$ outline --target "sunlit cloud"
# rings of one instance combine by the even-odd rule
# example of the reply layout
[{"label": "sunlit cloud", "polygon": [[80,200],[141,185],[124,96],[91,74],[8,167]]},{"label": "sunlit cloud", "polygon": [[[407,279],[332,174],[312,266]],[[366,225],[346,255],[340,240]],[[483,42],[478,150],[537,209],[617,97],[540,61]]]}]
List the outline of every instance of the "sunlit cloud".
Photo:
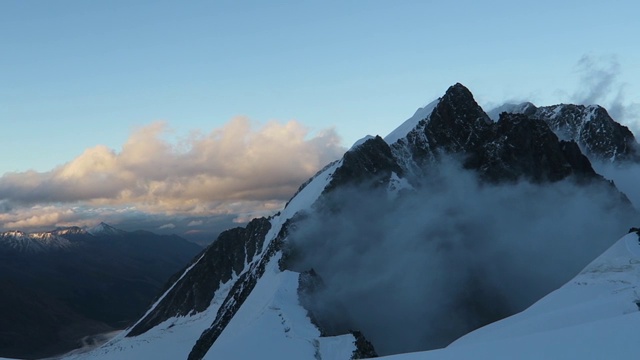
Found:
[{"label": "sunlit cloud", "polygon": [[[165,216],[197,216],[234,215],[239,219],[276,211],[293,195],[300,184],[329,162],[339,158],[344,151],[339,137],[333,129],[312,133],[298,121],[281,122],[271,121],[265,124],[256,124],[243,117],[236,117],[220,128],[209,132],[194,131],[188,137],[172,142],[166,139],[169,129],[166,123],[158,122],[136,129],[119,151],[100,145],[87,149],[78,157],[49,171],[41,172],[30,171],[4,174],[0,179],[0,204],[5,211],[0,215],[0,225],[4,228],[28,228],[94,221],[99,217],[125,215],[135,212],[141,214],[161,214]],[[202,224],[195,220],[188,226],[197,226]]]}]

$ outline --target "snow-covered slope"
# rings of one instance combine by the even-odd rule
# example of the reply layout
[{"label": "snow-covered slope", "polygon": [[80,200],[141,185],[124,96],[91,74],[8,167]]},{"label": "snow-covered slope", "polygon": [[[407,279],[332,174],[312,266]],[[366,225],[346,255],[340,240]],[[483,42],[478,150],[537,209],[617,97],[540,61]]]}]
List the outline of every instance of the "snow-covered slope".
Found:
[{"label": "snow-covered slope", "polygon": [[52,232],[32,233],[27,233],[20,231],[9,231],[7,232],[0,233],[0,248],[5,247],[12,250],[25,253],[36,253],[54,249],[65,249],[72,245],[70,241]]},{"label": "snow-covered slope", "polygon": [[431,114],[441,99],[436,99],[427,105],[417,110],[412,117],[409,118],[393,131],[387,135],[384,139],[388,144],[393,144],[398,140],[407,136],[408,133],[416,127],[421,120],[428,119]]},{"label": "snow-covered slope", "polygon": [[459,339],[445,349],[386,357],[384,359],[405,360],[421,359],[428,360],[461,359],[627,359],[637,358],[640,353],[640,343],[637,338],[640,324],[640,236],[633,231],[622,238],[568,283],[537,302],[523,312],[476,330]]}]

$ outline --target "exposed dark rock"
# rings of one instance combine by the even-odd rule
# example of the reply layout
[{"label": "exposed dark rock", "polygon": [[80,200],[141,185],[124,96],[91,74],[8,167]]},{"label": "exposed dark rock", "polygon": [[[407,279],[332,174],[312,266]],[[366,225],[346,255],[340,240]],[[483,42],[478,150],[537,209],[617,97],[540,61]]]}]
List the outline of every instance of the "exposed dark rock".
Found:
[{"label": "exposed dark rock", "polygon": [[307,311],[307,313],[311,321],[319,330],[322,336],[328,336],[328,335],[319,322],[312,309],[313,307],[314,294],[318,291],[323,289],[325,285],[321,277],[316,273],[314,269],[300,273],[299,278],[298,288],[297,290],[300,303]]},{"label": "exposed dark rock", "polygon": [[253,219],[245,228],[234,228],[221,233],[217,240],[206,249],[202,257],[186,275],[176,283],[174,287],[150,313],[127,334],[128,337],[136,336],[145,332],[151,328],[172,317],[185,315],[206,310],[209,306],[220,284],[228,282],[234,274],[239,275],[256,254],[261,252],[266,235],[271,227],[269,220],[265,218]]},{"label": "exposed dark rock", "polygon": [[545,122],[522,114],[502,113],[499,120],[495,123],[491,121],[474,99],[472,94],[463,85],[457,84],[449,88],[428,119],[421,121],[416,128],[408,133],[406,139],[402,139],[392,145],[392,150],[397,162],[409,172],[419,177],[445,154],[463,159],[465,168],[477,171],[483,179],[493,182],[514,181],[522,179],[535,182],[558,181],[572,175],[580,178],[597,176],[586,157],[582,155],[579,148],[570,142],[561,142]]},{"label": "exposed dark rock", "polygon": [[266,250],[258,262],[253,262],[246,271],[242,273],[229,292],[218,311],[215,319],[210,327],[202,333],[189,354],[188,360],[199,360],[203,358],[253,290],[257,282],[263,275],[267,264],[276,253],[281,249],[283,240],[287,234],[287,223],[284,223],[277,237],[268,245]]},{"label": "exposed dark rock", "polygon": [[498,122],[494,124],[490,132],[487,132],[484,144],[470,153],[465,163],[466,168],[477,170],[484,179],[494,182],[513,181],[524,179],[535,182],[558,181],[572,175],[583,177],[597,177],[587,158],[583,156],[575,143],[569,142],[561,142],[545,122],[529,118],[525,115],[502,113]]},{"label": "exposed dark rock", "polygon": [[393,171],[398,175],[403,175],[403,170],[396,162],[389,146],[381,137],[377,136],[368,140],[346,153],[342,160],[342,164],[334,173],[331,181],[326,187],[325,192],[329,192],[338,187],[347,184],[354,185],[358,185],[365,182],[375,187],[388,184],[389,179]]},{"label": "exposed dark rock", "polygon": [[433,152],[456,153],[473,150],[482,144],[491,125],[491,121],[474,99],[470,91],[462,85],[458,83],[449,88],[434,110],[425,128],[429,149]]},{"label": "exposed dark rock", "polygon": [[562,140],[574,140],[585,153],[589,157],[593,160],[606,161],[640,161],[640,150],[633,134],[627,127],[620,124],[611,118],[606,109],[596,105],[589,106],[566,104],[560,104],[551,106],[537,108],[535,112],[525,114],[532,118],[545,121],[550,127]]},{"label": "exposed dark rock", "polygon": [[401,164],[411,173],[420,176],[429,165],[440,158],[442,154],[448,154],[467,153],[473,151],[481,145],[491,126],[491,121],[474,99],[468,89],[458,83],[449,88],[433,111],[428,119],[420,121],[416,127],[408,133],[405,139],[401,139],[392,145],[392,150],[397,162]]},{"label": "exposed dark rock", "polygon": [[355,339],[354,343],[356,347],[352,355],[351,359],[361,359],[374,358],[379,356],[376,352],[372,343],[368,341],[360,331],[351,331],[351,333]]}]

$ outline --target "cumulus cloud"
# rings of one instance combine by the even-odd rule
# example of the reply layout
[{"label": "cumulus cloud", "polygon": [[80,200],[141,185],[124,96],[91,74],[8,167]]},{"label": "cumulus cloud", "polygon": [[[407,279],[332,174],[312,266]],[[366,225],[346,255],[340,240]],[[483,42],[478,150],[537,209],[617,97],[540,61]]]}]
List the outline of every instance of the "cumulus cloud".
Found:
[{"label": "cumulus cloud", "polygon": [[606,108],[613,118],[630,126],[636,134],[640,132],[640,103],[629,102],[626,98],[626,90],[627,84],[620,80],[622,72],[620,64],[618,60],[615,56],[603,56],[585,55],[576,63],[576,70],[580,76],[579,87],[577,91],[571,96],[571,101],[584,105],[598,104]]},{"label": "cumulus cloud", "polygon": [[234,214],[243,219],[248,214],[259,214],[280,208],[296,190],[298,186],[323,166],[341,156],[345,149],[340,144],[340,138],[332,128],[313,134],[298,121],[281,122],[273,121],[261,125],[253,123],[248,118],[236,117],[220,128],[207,133],[195,131],[177,143],[165,140],[168,129],[166,122],[157,122],[140,128],[133,132],[120,151],[100,145],[88,149],[76,158],[47,172],[30,171],[4,174],[0,179],[0,205],[11,210],[0,218],[0,224],[6,228],[57,225],[82,218],[91,208],[124,208],[135,206],[137,212],[156,214],[205,216]]}]

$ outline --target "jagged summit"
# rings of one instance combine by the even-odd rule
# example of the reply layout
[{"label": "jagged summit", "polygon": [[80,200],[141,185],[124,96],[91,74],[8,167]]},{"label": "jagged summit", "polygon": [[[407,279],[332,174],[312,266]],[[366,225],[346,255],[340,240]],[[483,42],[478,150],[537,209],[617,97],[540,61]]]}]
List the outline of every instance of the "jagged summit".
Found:
[{"label": "jagged summit", "polygon": [[495,119],[503,112],[523,114],[533,119],[545,121],[559,138],[563,140],[576,142],[587,157],[593,161],[610,162],[640,162],[640,147],[631,131],[627,127],[616,122],[603,107],[596,105],[585,105],[563,104],[541,107],[537,107],[530,103],[517,104],[519,105],[506,104],[490,111],[490,116]]},{"label": "jagged summit", "polygon": [[123,236],[126,232],[113,227],[103,222],[98,225],[89,229],[76,226],[60,227],[50,231],[32,232],[25,232],[18,230],[7,231],[0,233],[0,251],[15,251],[25,253],[34,253],[43,252],[51,250],[67,250],[85,241],[94,239],[97,237],[110,237],[110,238]]},{"label": "jagged summit", "polygon": [[83,228],[76,226],[70,226],[68,227],[61,227],[56,229],[51,232],[59,236],[68,235],[84,235],[89,233]]}]

